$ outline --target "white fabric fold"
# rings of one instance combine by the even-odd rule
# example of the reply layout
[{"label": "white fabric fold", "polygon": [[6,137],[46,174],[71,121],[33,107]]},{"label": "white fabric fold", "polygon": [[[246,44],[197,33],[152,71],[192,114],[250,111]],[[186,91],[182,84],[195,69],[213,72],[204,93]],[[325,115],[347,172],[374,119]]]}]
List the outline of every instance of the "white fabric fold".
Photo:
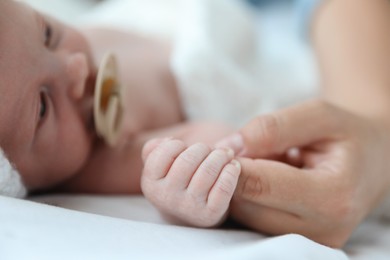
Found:
[{"label": "white fabric fold", "polygon": [[176,77],[187,117],[191,120],[215,120],[229,123],[234,126],[241,126],[257,115],[277,109],[309,97],[316,93],[317,77],[310,50],[303,44],[291,23],[295,20],[290,9],[282,13],[275,13],[272,17],[268,14],[264,14],[260,11],[255,13],[243,1],[229,0],[184,0],[180,9],[181,15],[178,20],[179,27],[175,38],[171,64],[173,72]]},{"label": "white fabric fold", "polygon": [[21,178],[17,170],[13,166],[8,159],[2,149],[0,149],[0,195],[9,196],[11,197],[22,198],[26,196],[27,191],[25,187],[22,182]]}]

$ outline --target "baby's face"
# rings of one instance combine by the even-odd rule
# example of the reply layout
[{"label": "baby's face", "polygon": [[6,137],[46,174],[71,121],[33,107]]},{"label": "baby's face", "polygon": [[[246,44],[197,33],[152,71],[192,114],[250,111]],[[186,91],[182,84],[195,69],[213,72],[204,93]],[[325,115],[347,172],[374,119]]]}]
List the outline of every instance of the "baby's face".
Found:
[{"label": "baby's face", "polygon": [[35,11],[26,5],[10,0],[0,0],[0,144],[21,174],[26,185],[31,189],[43,188],[57,183],[77,173],[87,160],[93,143],[95,139],[92,116],[92,99],[96,69],[94,68],[89,47],[85,39],[76,31],[63,25],[58,22]]}]

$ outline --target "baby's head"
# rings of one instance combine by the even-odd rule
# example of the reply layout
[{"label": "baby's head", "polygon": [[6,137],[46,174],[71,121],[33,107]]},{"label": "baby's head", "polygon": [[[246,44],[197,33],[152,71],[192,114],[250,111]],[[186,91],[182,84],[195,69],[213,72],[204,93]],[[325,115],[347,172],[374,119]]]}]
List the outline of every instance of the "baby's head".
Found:
[{"label": "baby's head", "polygon": [[0,145],[16,168],[20,173],[27,188],[32,190],[45,188],[71,177],[82,168],[90,154],[95,137],[92,116],[92,104],[94,81],[96,70],[92,60],[90,49],[84,37],[78,32],[49,17],[41,14],[19,2],[11,0],[0,0],[0,114]]}]

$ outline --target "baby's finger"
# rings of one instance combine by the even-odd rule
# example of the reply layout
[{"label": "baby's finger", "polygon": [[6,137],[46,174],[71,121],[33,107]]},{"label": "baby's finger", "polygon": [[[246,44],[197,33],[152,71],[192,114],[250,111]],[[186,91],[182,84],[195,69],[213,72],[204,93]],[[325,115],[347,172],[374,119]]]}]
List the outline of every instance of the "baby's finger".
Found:
[{"label": "baby's finger", "polygon": [[231,162],[224,167],[217,180],[211,190],[207,201],[207,205],[211,210],[213,212],[219,212],[223,214],[228,210],[229,206],[231,200],[237,185],[241,169],[240,163],[236,160],[232,160]]},{"label": "baby's finger", "polygon": [[148,141],[147,141],[143,147],[142,152],[142,160],[145,162],[150,153],[161,143],[164,141],[169,140],[168,138],[155,138]]},{"label": "baby's finger", "polygon": [[173,187],[181,189],[186,189],[192,177],[200,165],[210,153],[210,148],[206,144],[198,143],[189,147],[179,155],[173,163],[166,177],[166,179],[170,182],[169,185],[173,185]]},{"label": "baby's finger", "polygon": [[[143,176],[146,176],[154,180],[157,180],[165,177],[176,158],[181,153],[186,149],[186,145],[182,141],[178,140],[174,140],[168,139],[170,140],[165,140],[158,144],[149,154],[146,158],[144,167]],[[149,146],[153,146],[152,142]],[[146,147],[145,150],[149,148]]]},{"label": "baby's finger", "polygon": [[209,193],[212,187],[216,181],[225,165],[229,163],[233,159],[234,153],[231,149],[216,149],[209,154],[199,167],[192,178],[188,187],[188,192],[189,192],[197,197],[202,200],[206,200]]}]

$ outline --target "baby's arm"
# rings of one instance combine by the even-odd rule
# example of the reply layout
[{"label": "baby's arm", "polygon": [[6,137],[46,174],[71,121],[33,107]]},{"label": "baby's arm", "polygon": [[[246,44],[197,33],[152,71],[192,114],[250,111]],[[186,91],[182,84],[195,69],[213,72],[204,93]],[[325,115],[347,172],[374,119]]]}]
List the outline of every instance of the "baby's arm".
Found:
[{"label": "baby's arm", "polygon": [[210,144],[217,142],[220,139],[232,133],[232,129],[222,124],[206,122],[185,122],[187,123],[177,124],[170,127],[157,129],[150,131],[140,133],[134,136],[133,140],[125,145],[113,147],[108,147],[100,142],[96,144],[90,157],[87,163],[78,174],[55,188],[57,191],[70,192],[78,192],[128,194],[141,193],[140,181],[143,164],[141,156],[141,152],[146,142],[153,138],[162,138],[168,136],[183,140],[188,144],[193,144],[199,142]]},{"label": "baby's arm", "polygon": [[141,185],[144,195],[168,218],[176,223],[201,227],[210,227],[215,226],[224,221],[229,209],[229,205],[238,181],[240,170],[240,166],[238,162],[232,158],[235,156],[232,150],[222,149],[211,149],[206,144],[198,143],[188,146],[182,141],[175,139],[155,139],[150,141],[144,146],[143,153],[143,157],[145,164],[141,180]]}]

